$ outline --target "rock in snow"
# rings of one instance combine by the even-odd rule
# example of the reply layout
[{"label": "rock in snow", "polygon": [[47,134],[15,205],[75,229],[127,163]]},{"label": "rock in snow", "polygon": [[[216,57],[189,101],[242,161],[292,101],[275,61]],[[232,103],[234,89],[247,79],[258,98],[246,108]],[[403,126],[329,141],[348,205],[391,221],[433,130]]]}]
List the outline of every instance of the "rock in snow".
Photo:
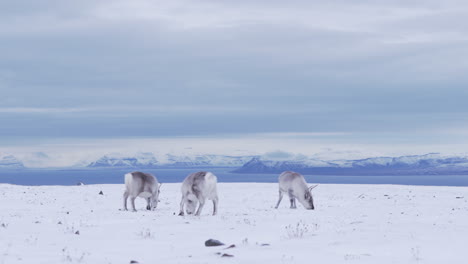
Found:
[{"label": "rock in snow", "polygon": [[205,241],[205,246],[208,247],[219,246],[224,245],[226,245],[218,240],[213,239],[209,239]]}]

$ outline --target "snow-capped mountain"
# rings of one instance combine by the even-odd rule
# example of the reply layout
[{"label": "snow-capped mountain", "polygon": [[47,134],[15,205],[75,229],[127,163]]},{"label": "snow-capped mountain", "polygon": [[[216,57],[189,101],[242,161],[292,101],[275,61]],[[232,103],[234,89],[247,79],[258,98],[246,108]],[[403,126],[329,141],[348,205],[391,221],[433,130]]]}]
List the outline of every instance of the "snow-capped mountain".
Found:
[{"label": "snow-capped mountain", "polygon": [[88,167],[99,168],[112,167],[135,168],[154,168],[175,167],[179,168],[192,167],[240,167],[254,156],[239,156],[217,155],[179,155],[167,154],[156,157],[151,153],[140,153],[134,156],[122,156],[117,154],[104,156],[86,166]]},{"label": "snow-capped mountain", "polygon": [[235,171],[240,172],[253,173],[257,172],[261,173],[276,172],[281,172],[287,170],[297,170],[297,171],[310,168],[319,168],[336,167],[336,165],[332,163],[324,161],[312,159],[290,160],[281,161],[275,160],[265,160],[260,157],[254,157],[240,168]]},{"label": "snow-capped mountain", "polygon": [[376,167],[374,168],[382,167],[393,167],[397,168],[406,167],[410,167],[417,168],[422,167],[437,166],[451,161],[447,158],[442,158],[439,154],[435,153],[429,153],[431,154],[394,157],[377,157],[351,161],[351,167]]},{"label": "snow-capped mountain", "polygon": [[119,154],[112,154],[106,155],[91,163],[87,165],[87,167],[98,168],[112,167],[133,168],[141,167],[146,168],[158,167],[158,162],[152,153],[139,153],[134,156],[123,156]]},{"label": "snow-capped mountain", "polygon": [[24,166],[22,162],[14,156],[12,155],[7,155],[0,157],[0,168],[3,169],[19,169],[24,168]]},{"label": "snow-capped mountain", "polygon": [[217,155],[195,155],[191,156],[185,155],[175,156],[177,155],[166,154],[167,160],[163,165],[174,167],[228,167],[240,167],[254,156],[239,156]]},{"label": "snow-capped mountain", "polygon": [[[156,154],[149,152],[141,152],[130,155],[115,153],[105,155],[91,162],[81,163],[81,167],[74,164],[73,168],[85,167],[90,168],[121,168],[144,169],[167,168],[198,168],[221,167],[233,168],[234,172],[243,173],[279,173],[286,170],[291,170],[307,174],[338,175],[415,175],[419,174],[460,175],[468,175],[468,156],[445,156],[435,153],[431,153],[423,155],[413,155],[394,157],[376,157],[361,159],[351,159],[331,160],[319,159],[316,155],[311,156],[275,151],[259,156],[248,155],[244,156],[209,154]],[[20,159],[10,154],[0,154],[0,169],[16,169],[40,167],[47,168],[44,164],[55,164],[57,157],[51,157],[44,153],[39,152],[24,156]],[[37,160],[36,164],[30,160]]]},{"label": "snow-capped mountain", "polygon": [[394,157],[378,157],[356,160],[342,160],[326,161],[315,159],[300,158],[302,159],[280,161],[276,160],[267,160],[260,157],[255,157],[234,172],[247,173],[279,173],[286,170],[292,170],[304,173],[324,174],[331,175],[388,175],[411,174],[468,174],[468,157],[443,157],[436,153],[429,153],[431,154]]},{"label": "snow-capped mountain", "polygon": [[24,163],[25,167],[32,168],[46,168],[55,163],[57,162],[47,154],[43,152],[33,152],[28,154],[21,157],[21,161]]}]

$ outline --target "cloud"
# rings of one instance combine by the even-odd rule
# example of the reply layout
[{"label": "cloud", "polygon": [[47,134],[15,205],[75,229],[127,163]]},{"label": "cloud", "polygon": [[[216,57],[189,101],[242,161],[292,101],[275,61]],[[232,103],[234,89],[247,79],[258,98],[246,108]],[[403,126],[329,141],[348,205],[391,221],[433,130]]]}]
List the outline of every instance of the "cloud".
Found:
[{"label": "cloud", "polygon": [[83,112],[87,111],[90,109],[80,108],[38,108],[18,107],[7,107],[5,108],[0,108],[0,113],[52,113],[64,113]]},{"label": "cloud", "polygon": [[262,137],[286,138],[298,138],[317,137],[340,136],[349,135],[350,135],[350,133],[340,132],[273,132],[271,133],[265,133],[253,134],[253,136]]},{"label": "cloud", "polygon": [[98,107],[94,107],[58,108],[60,107],[53,108],[31,107],[10,107],[0,108],[0,113],[12,113],[25,114],[32,113],[45,114],[68,113],[84,113],[88,112],[95,113],[101,113],[130,112],[139,113],[143,112],[151,114],[174,113],[182,113],[202,111],[215,111],[219,110],[228,111],[241,111],[244,109],[238,108],[218,108],[215,106],[172,106],[168,107],[164,106],[159,107],[157,106],[130,106],[116,106]]},{"label": "cloud", "polygon": [[298,160],[305,159],[308,157],[302,154],[297,154],[278,150],[276,151],[264,153],[262,156],[262,159],[269,160],[277,161],[292,160]]},{"label": "cloud", "polygon": [[293,1],[252,1],[240,3],[236,1],[132,1],[88,0],[75,2],[18,0],[0,3],[0,40],[3,48],[0,57],[0,113],[2,120],[1,135],[5,142],[15,137],[30,138],[107,138],[140,137],[257,135],[306,139],[312,136],[323,140],[352,143],[383,142],[389,144],[416,141],[432,144],[439,135],[437,128],[457,127],[467,122],[466,91],[468,63],[466,29],[461,22],[468,13],[467,4],[462,1],[352,1]]}]

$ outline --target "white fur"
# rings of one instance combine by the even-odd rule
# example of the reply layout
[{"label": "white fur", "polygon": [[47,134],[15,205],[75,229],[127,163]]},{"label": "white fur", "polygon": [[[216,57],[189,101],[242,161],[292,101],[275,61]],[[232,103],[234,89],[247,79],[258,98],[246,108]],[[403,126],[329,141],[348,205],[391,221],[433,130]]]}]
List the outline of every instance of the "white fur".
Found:
[{"label": "white fur", "polygon": [[139,194],[138,197],[144,198],[148,198],[152,196],[152,193],[148,192],[143,192]]},{"label": "white fur", "polygon": [[153,175],[139,172],[134,172],[125,174],[125,187],[126,189],[123,196],[124,200],[124,210],[127,210],[127,200],[130,196],[131,205],[133,211],[136,211],[135,206],[135,201],[136,197],[140,197],[144,198],[147,202],[147,209],[152,210],[156,209],[158,202],[160,185],[157,179]]},{"label": "white fur", "polygon": [[314,209],[313,198],[311,192],[312,187],[308,187],[306,182],[304,178],[301,174],[289,171],[284,171],[286,172],[281,173],[279,177],[279,199],[275,208],[278,208],[283,196],[283,193],[287,192],[290,199],[291,204],[291,208],[296,208],[296,202],[295,204],[296,199],[307,209]]},{"label": "white fur", "polygon": [[202,179],[201,178],[197,178],[197,174],[203,172],[196,172],[198,173],[193,173],[187,176],[183,182],[181,187],[182,197],[180,207],[180,211],[179,215],[184,215],[184,205],[188,214],[194,213],[197,206],[198,205],[195,215],[199,216],[201,212],[205,203],[206,199],[213,201],[213,215],[216,215],[217,211],[218,200],[217,187],[217,178],[214,174],[210,172],[206,172]]}]

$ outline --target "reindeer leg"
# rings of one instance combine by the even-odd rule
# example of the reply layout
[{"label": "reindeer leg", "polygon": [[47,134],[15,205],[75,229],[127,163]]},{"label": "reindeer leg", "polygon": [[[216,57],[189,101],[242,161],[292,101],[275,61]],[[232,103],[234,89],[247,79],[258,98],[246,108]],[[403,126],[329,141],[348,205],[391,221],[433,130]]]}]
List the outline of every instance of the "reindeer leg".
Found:
[{"label": "reindeer leg", "polygon": [[151,210],[151,198],[147,198],[147,205],[146,209],[149,210]]},{"label": "reindeer leg", "polygon": [[127,204],[128,194],[129,196],[128,191],[125,191],[123,195],[123,210],[127,211],[128,210],[127,208]]},{"label": "reindeer leg", "polygon": [[195,215],[195,216],[199,216],[200,215],[205,203],[205,197],[200,197],[202,196],[198,197],[199,202],[199,206],[197,211]]},{"label": "reindeer leg", "polygon": [[132,211],[135,212],[136,212],[135,203],[135,201],[136,197],[132,197],[134,196],[130,197],[130,199],[132,207]]},{"label": "reindeer leg", "polygon": [[275,207],[276,210],[278,208],[281,201],[283,197],[283,193],[280,189],[279,192],[279,199]]},{"label": "reindeer leg", "polygon": [[215,197],[213,200],[213,215],[216,215],[217,214],[218,198],[219,197]]},{"label": "reindeer leg", "polygon": [[290,205],[291,203],[290,208],[292,209],[296,209],[295,198],[292,190],[288,190],[289,200],[290,198]]},{"label": "reindeer leg", "polygon": [[292,209],[296,209],[295,204],[295,198],[290,198],[290,208]]},{"label": "reindeer leg", "polygon": [[184,214],[184,206],[185,198],[183,195],[180,203],[180,209],[179,216],[183,216]]},{"label": "reindeer leg", "polygon": [[159,200],[157,196],[155,195],[154,195],[150,198],[151,202],[151,206],[150,210],[156,210],[157,206],[158,206]]}]

